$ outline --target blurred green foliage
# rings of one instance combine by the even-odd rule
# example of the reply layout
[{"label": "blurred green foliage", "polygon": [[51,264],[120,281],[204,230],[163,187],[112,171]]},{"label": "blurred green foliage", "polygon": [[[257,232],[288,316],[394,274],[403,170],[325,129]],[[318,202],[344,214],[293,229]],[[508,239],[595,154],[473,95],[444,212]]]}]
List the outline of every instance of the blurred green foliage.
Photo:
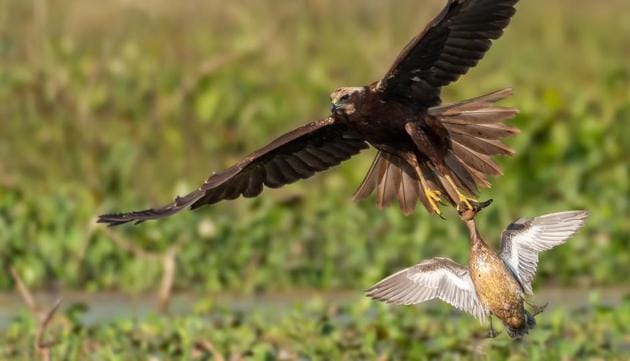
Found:
[{"label": "blurred green foliage", "polygon": [[[50,339],[64,340],[53,349],[53,359],[68,360],[195,360],[460,360],[550,360],[627,360],[628,336],[630,332],[630,298],[614,308],[596,303],[573,312],[561,308],[546,312],[538,318],[537,328],[527,337],[518,341],[509,340],[504,331],[495,339],[485,339],[487,328],[468,316],[454,313],[446,308],[416,307],[396,307],[395,311],[389,307],[364,299],[348,306],[332,306],[316,299],[301,305],[289,305],[280,313],[258,308],[250,312],[237,312],[217,308],[211,314],[201,313],[186,316],[158,317],[150,316],[145,319],[121,319],[102,326],[85,326],[71,317],[61,318],[52,325]],[[31,331],[35,326],[28,315],[21,315],[7,330],[0,332],[0,336],[8,342],[0,348],[0,357],[15,360],[28,360],[36,358],[31,346],[34,337]]]},{"label": "blurred green foliage", "polygon": [[[108,2],[92,0],[3,0],[0,6],[0,270],[14,265],[35,289],[53,286],[94,291],[108,289],[140,291],[153,287],[160,276],[161,266],[120,248],[93,218],[100,213],[159,205],[197,186],[210,172],[222,169],[291,127],[326,115],[329,92],[339,86],[365,84],[379,78],[402,47],[442,5],[443,1],[332,1],[217,0],[172,2],[159,0]],[[523,133],[508,143],[519,152],[514,158],[500,160],[505,172],[481,198],[495,198],[495,204],[479,217],[484,235],[495,242],[502,228],[515,218],[577,208],[591,211],[588,226],[567,244],[542,256],[536,284],[588,285],[627,282],[630,260],[629,239],[630,69],[630,4],[626,1],[557,1],[523,0],[513,23],[480,65],[443,93],[447,102],[471,97],[513,85],[516,95],[505,102],[522,110],[514,123]],[[420,211],[407,218],[395,207],[380,212],[371,200],[356,205],[349,199],[368,168],[374,153],[367,152],[330,172],[280,190],[267,190],[259,199],[228,202],[158,222],[113,230],[121,237],[149,251],[161,252],[176,240],[186,242],[177,257],[176,288],[201,291],[234,290],[246,292],[297,288],[362,289],[394,270],[436,255],[467,261],[467,235],[451,209],[446,212],[447,222]],[[200,326],[188,318],[174,337],[183,337]],[[373,335],[379,325],[365,324],[351,331]],[[100,339],[126,334],[122,325],[96,337]],[[14,287],[6,274],[0,277],[0,290]],[[313,333],[322,325],[306,323]],[[393,342],[407,342],[401,334]]]}]

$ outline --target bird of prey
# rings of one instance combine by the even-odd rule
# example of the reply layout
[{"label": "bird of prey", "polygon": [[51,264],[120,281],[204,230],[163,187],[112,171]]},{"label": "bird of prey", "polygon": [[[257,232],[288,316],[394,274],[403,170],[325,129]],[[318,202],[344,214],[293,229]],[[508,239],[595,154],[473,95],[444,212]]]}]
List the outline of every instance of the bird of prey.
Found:
[{"label": "bird of prey", "polygon": [[[525,299],[525,294],[532,294],[532,281],[536,271],[539,253],[564,243],[583,226],[588,213],[584,211],[571,211],[556,213],[528,219],[520,219],[510,224],[502,234],[500,251],[497,255],[485,242],[477,231],[474,220],[474,214],[478,209],[472,211],[467,208],[462,217],[469,228],[471,248],[469,267],[467,268],[447,258],[433,258],[389,276],[367,290],[367,296],[391,304],[411,305],[438,298],[460,310],[466,311],[482,321],[490,315],[490,328],[489,337],[495,337],[491,315],[501,319],[511,337],[521,337],[536,325],[534,316],[542,311],[546,305],[541,307],[530,304]],[[524,302],[532,307],[532,313],[525,310]]]},{"label": "bird of prey", "polygon": [[451,105],[441,105],[440,93],[443,87],[456,80],[477,64],[490,47],[492,41],[500,37],[514,14],[516,0],[449,0],[442,11],[405,47],[382,79],[367,86],[339,88],[331,94],[332,107],[330,116],[302,126],[281,136],[228,169],[211,175],[199,188],[163,207],[133,212],[102,215],[97,221],[113,225],[156,219],[172,215],[188,207],[192,209],[226,200],[258,196],[264,187],[277,188],[311,176],[339,164],[371,145],[378,150],[375,160],[355,195],[355,200],[363,199],[376,190],[378,207],[384,208],[397,199],[403,212],[408,216],[420,201],[430,213],[440,214],[439,204],[443,198],[453,205],[469,207],[480,186],[489,188],[488,175],[501,175],[501,170],[490,156],[514,154],[500,139],[518,133],[517,129],[501,123],[517,114],[517,109],[497,106],[496,102],[510,95],[512,90],[507,89]]}]

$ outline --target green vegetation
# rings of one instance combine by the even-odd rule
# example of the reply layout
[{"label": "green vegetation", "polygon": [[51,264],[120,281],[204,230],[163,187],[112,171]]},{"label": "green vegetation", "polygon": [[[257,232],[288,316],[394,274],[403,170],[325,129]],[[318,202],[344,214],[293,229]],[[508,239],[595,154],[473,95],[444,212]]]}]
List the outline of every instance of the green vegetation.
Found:
[{"label": "green vegetation", "polygon": [[[97,214],[163,204],[197,186],[211,171],[222,169],[287,129],[326,115],[329,92],[339,86],[369,83],[383,74],[399,50],[441,6],[442,1],[245,1],[185,1],[180,6],[168,1],[0,0],[0,269],[15,267],[32,289],[58,288],[85,291],[143,292],[157,287],[162,264],[123,249],[93,220]],[[511,26],[478,67],[445,91],[446,101],[456,101],[512,85],[516,95],[505,102],[522,110],[513,123],[524,131],[508,142],[519,154],[501,161],[505,172],[481,198],[495,198],[495,204],[479,216],[481,230],[493,241],[513,218],[581,207],[592,212],[587,227],[566,245],[543,255],[535,285],[585,286],[626,284],[629,270],[630,128],[630,2],[619,0],[601,2],[524,0]],[[447,256],[464,263],[467,257],[466,233],[449,209],[446,222],[420,211],[407,218],[396,208],[378,211],[373,200],[354,205],[350,199],[374,156],[368,152],[312,180],[264,193],[262,198],[224,203],[159,222],[113,230],[127,242],[150,252],[163,252],[176,241],[183,244],[176,258],[175,290],[203,292],[245,292],[302,289],[363,289],[388,273],[432,256]],[[444,314],[427,313],[426,309],[387,310],[374,305],[374,317],[362,319],[367,303],[338,310],[349,323],[327,326],[327,307],[292,311],[268,328],[257,310],[240,316],[221,312],[213,322],[192,316],[141,321],[119,320],[104,327],[76,325],[63,329],[74,337],[54,351],[76,353],[93,346],[99,359],[132,359],[149,352],[188,357],[193,335],[208,335],[222,352],[251,350],[257,360],[283,349],[321,359],[410,358],[420,355],[472,355],[466,340],[482,333],[467,316],[443,323]],[[525,359],[539,349],[541,359],[597,355],[609,359],[609,348],[627,340],[630,307],[626,301],[619,309],[596,308],[573,316],[567,309],[544,315],[541,328],[525,342],[513,345],[504,337],[490,343],[486,352],[497,357],[511,351]],[[4,348],[0,357],[25,357],[34,332],[26,317],[19,317],[1,336],[17,345]],[[14,283],[7,273],[0,277],[0,290],[12,291]]]},{"label": "green vegetation", "polygon": [[[424,360],[440,358],[450,360],[478,358],[484,360],[627,360],[623,353],[627,349],[630,330],[630,299],[626,299],[620,306],[613,308],[595,303],[590,307],[571,312],[561,309],[545,312],[539,319],[538,327],[527,337],[519,341],[512,341],[503,332],[497,339],[485,339],[486,329],[471,317],[457,314],[445,307],[402,307],[392,308],[363,299],[349,306],[330,306],[317,299],[303,304],[286,307],[281,314],[262,308],[249,312],[236,312],[219,308],[209,314],[201,312],[190,316],[166,317],[151,316],[144,320],[121,319],[104,326],[86,326],[69,318],[64,326],[58,325],[50,329],[57,330],[56,337],[64,341],[52,350],[54,359],[83,360],[87,355],[96,360],[145,360],[151,356],[161,360],[220,360],[222,356],[227,360],[299,360]],[[0,358],[34,357],[34,353],[27,352],[32,344],[31,330],[35,326],[27,316],[21,316],[8,330],[0,334],[8,342],[6,346],[0,346]]]}]

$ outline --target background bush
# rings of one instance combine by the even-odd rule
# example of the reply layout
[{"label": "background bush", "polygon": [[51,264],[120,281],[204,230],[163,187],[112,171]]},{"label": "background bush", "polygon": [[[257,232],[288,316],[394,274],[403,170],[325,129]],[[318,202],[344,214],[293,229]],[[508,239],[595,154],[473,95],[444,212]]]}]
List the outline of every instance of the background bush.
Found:
[{"label": "background bush", "polygon": [[[404,44],[438,11],[444,1],[271,1],[137,1],[113,2],[66,0],[50,2],[11,0],[0,3],[0,267],[16,266],[34,288],[57,287],[84,290],[142,291],[153,286],[160,275],[160,267],[118,248],[93,218],[100,213],[160,205],[196,187],[210,172],[223,169],[287,129],[326,115],[329,92],[339,86],[367,84],[382,75]],[[627,282],[630,260],[628,249],[629,222],[630,30],[628,1],[527,1],[520,3],[512,25],[479,66],[444,92],[445,101],[456,101],[513,85],[516,94],[505,102],[522,110],[513,122],[523,133],[507,142],[519,152],[514,158],[500,160],[505,172],[481,198],[495,198],[495,204],[478,218],[484,235],[496,245],[501,230],[514,218],[583,207],[592,213],[586,229],[561,248],[543,255],[536,284],[585,286]],[[298,288],[362,289],[387,273],[432,256],[448,256],[465,263],[467,256],[467,235],[451,209],[446,212],[447,222],[419,211],[405,218],[398,209],[377,210],[373,199],[355,205],[350,198],[374,158],[372,150],[319,177],[278,190],[266,190],[260,199],[229,202],[158,222],[114,229],[117,234],[148,250],[162,250],[179,239],[187,242],[178,256],[177,289],[205,291],[285,290]],[[0,290],[12,289],[11,279],[0,275]]]}]

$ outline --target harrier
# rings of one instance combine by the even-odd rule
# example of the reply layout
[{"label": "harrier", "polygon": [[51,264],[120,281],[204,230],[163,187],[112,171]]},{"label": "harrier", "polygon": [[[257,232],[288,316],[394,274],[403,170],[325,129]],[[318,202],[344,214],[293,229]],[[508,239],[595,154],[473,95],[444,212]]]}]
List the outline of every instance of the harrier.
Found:
[{"label": "harrier", "polygon": [[439,202],[444,199],[454,205],[471,208],[479,187],[489,187],[488,175],[501,175],[501,170],[490,156],[514,154],[500,139],[518,133],[517,129],[505,126],[502,122],[516,115],[517,109],[495,106],[496,102],[511,94],[511,89],[507,89],[451,105],[441,105],[441,88],[456,80],[477,64],[490,47],[492,41],[500,37],[514,14],[517,0],[449,0],[445,7],[429,25],[405,47],[382,79],[367,86],[339,88],[331,94],[332,107],[330,116],[300,127],[281,136],[228,169],[212,175],[196,190],[160,208],[99,216],[99,222],[114,225],[156,219],[172,215],[187,207],[192,209],[226,200],[258,196],[264,187],[277,188],[311,176],[339,164],[371,145],[378,150],[375,160],[355,195],[358,201],[376,191],[378,207],[388,207],[396,198],[406,216],[413,212],[419,200],[430,213],[440,214]]},{"label": "harrier", "polygon": [[[536,325],[534,316],[546,308],[526,303],[525,294],[532,294],[532,283],[538,262],[539,253],[563,244],[583,226],[588,215],[586,211],[571,211],[549,214],[529,219],[520,219],[510,224],[502,234],[500,251],[498,254],[489,247],[480,235],[475,225],[474,216],[478,211],[490,203],[486,202],[461,212],[461,216],[469,229],[471,250],[469,264],[467,268],[447,258],[438,257],[423,261],[417,265],[398,272],[386,278],[367,290],[367,296],[391,304],[411,305],[438,298],[461,310],[466,311],[482,321],[487,317],[493,315],[501,319],[511,337],[521,337]],[[490,337],[496,336],[490,317]],[[532,307],[532,313],[524,309],[524,302]]]}]

